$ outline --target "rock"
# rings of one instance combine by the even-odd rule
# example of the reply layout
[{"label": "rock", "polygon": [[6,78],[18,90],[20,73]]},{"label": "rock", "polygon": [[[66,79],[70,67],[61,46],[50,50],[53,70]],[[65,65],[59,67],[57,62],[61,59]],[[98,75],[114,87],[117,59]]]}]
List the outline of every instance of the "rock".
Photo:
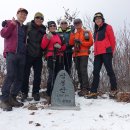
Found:
[{"label": "rock", "polygon": [[48,113],[48,115],[52,115],[52,113]]},{"label": "rock", "polygon": [[130,92],[119,92],[116,97],[116,100],[119,102],[130,102]]},{"label": "rock", "polygon": [[30,115],[35,115],[35,112],[31,112],[33,113],[30,113]]},{"label": "rock", "polygon": [[104,117],[100,114],[99,117],[102,118]]},{"label": "rock", "polygon": [[39,123],[35,123],[35,126],[41,126],[41,124]]},{"label": "rock", "polygon": [[34,105],[30,105],[28,108],[28,110],[38,110],[38,108]]},{"label": "rock", "polygon": [[64,107],[66,109],[65,107],[68,107],[68,110],[70,107],[70,109],[74,107],[75,107],[75,93],[74,86],[70,77],[66,71],[65,70],[61,70],[58,74],[55,81],[53,91],[52,90],[51,102],[52,108],[54,108],[58,107],[59,109]]},{"label": "rock", "polygon": [[33,122],[34,121],[29,121],[29,124],[32,124]]}]

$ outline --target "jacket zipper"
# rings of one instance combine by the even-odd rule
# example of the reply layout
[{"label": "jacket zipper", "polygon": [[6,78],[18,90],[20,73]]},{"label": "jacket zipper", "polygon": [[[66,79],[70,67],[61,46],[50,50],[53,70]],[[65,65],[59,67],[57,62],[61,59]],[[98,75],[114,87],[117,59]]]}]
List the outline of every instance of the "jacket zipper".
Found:
[{"label": "jacket zipper", "polygon": [[[98,33],[97,31],[96,37],[96,41],[94,42],[98,41]],[[96,47],[96,55],[97,53],[97,45]]]},{"label": "jacket zipper", "polygon": [[17,33],[16,38],[17,36],[16,45],[16,52],[15,52],[17,55],[18,47],[18,23],[17,26],[16,31]]}]

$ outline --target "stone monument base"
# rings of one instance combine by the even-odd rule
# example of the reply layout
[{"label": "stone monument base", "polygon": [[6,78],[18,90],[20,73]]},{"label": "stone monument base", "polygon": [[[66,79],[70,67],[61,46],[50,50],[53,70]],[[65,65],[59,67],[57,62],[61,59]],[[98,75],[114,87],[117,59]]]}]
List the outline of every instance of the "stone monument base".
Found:
[{"label": "stone monument base", "polygon": [[80,109],[80,107],[78,106],[58,106],[60,107],[56,106],[52,106],[48,107],[49,109],[54,110],[75,110],[79,111]]}]

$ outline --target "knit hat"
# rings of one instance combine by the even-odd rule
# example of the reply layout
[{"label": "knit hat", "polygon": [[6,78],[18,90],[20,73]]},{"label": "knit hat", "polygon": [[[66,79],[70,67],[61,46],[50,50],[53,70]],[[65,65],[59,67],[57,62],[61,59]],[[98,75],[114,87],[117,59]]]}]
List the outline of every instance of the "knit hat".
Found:
[{"label": "knit hat", "polygon": [[94,23],[96,18],[97,17],[101,17],[104,23],[104,19],[105,21],[103,14],[100,12],[96,12],[98,13],[95,13],[93,20]]},{"label": "knit hat", "polygon": [[48,24],[48,27],[52,25],[52,24],[56,25],[55,21],[48,21],[47,26]]},{"label": "knit hat", "polygon": [[68,23],[66,19],[61,19],[60,21],[60,25],[62,23]]},{"label": "knit hat", "polygon": [[34,18],[39,17],[43,18],[44,20],[44,16],[41,12],[37,12],[36,14],[35,12]]},{"label": "knit hat", "polygon": [[17,12],[17,14],[20,12],[26,12],[24,13],[28,14],[28,11],[27,10],[23,8],[19,8]]}]

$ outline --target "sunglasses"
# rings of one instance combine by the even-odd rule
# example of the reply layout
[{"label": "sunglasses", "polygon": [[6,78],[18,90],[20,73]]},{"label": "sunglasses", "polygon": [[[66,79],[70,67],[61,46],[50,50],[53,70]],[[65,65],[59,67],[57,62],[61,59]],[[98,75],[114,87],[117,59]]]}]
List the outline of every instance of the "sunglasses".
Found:
[{"label": "sunglasses", "polygon": [[37,19],[44,20],[43,17],[34,17]]},{"label": "sunglasses", "polygon": [[101,17],[96,17],[95,20],[103,19]]},{"label": "sunglasses", "polygon": [[67,22],[63,22],[60,24],[64,25],[62,24],[67,24]]},{"label": "sunglasses", "polygon": [[48,27],[56,27],[56,25],[51,25]]}]

